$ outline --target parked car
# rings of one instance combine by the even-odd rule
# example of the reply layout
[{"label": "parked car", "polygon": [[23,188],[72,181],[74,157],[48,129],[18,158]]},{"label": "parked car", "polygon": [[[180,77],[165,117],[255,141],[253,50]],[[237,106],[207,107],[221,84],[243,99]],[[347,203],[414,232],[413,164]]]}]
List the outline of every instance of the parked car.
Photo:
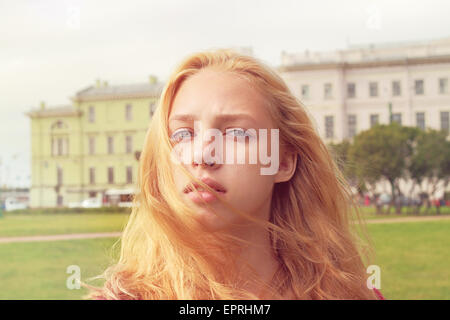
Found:
[{"label": "parked car", "polygon": [[98,208],[102,207],[102,203],[101,199],[97,198],[90,198],[83,200],[81,203],[81,207],[84,208]]},{"label": "parked car", "polygon": [[25,209],[27,208],[27,204],[23,202],[18,201],[16,198],[12,197],[9,197],[5,199],[5,206],[4,204],[5,211],[11,211]]},{"label": "parked car", "polygon": [[89,198],[79,202],[72,202],[68,204],[68,207],[71,208],[98,208],[102,207],[102,203],[101,199],[97,198]]},{"label": "parked car", "polygon": [[105,193],[103,201],[104,205],[109,206],[128,207],[132,207],[133,203],[132,204],[132,199],[134,194],[134,190],[132,189],[110,189],[105,192]]}]

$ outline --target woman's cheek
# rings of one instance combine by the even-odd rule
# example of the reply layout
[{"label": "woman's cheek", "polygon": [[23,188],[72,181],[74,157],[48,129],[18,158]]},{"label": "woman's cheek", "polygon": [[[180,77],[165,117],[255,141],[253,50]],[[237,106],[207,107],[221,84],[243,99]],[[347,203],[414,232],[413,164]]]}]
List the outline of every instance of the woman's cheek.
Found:
[{"label": "woman's cheek", "polygon": [[229,181],[229,184],[233,185],[233,194],[237,197],[244,199],[244,201],[248,199],[252,199],[256,197],[264,197],[266,193],[270,191],[272,180],[265,176],[260,175],[259,165],[252,165],[247,164],[243,165],[237,165],[233,174],[227,177],[233,177],[233,181]]}]

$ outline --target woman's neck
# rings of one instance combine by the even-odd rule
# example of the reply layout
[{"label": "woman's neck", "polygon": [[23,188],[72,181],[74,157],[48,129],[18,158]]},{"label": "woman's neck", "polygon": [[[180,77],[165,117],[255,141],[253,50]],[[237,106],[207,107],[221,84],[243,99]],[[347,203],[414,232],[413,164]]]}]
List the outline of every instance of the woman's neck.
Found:
[{"label": "woman's neck", "polygon": [[[279,263],[274,255],[273,249],[271,245],[269,234],[264,230],[259,231],[254,229],[248,232],[248,235],[245,240],[252,244],[242,248],[238,261],[239,265],[244,266],[241,270],[240,279],[251,279],[253,276],[263,283],[269,285],[279,267]],[[258,296],[264,295],[264,287],[260,284],[252,283],[248,283],[245,289]]]},{"label": "woman's neck", "polygon": [[[238,231],[234,235],[245,241],[248,245],[243,245],[237,255],[236,263],[240,268],[238,278],[239,282],[255,277],[264,284],[269,285],[275,274],[280,266],[278,261],[275,256],[269,233],[265,228],[250,223]],[[265,294],[264,285],[251,282],[244,284],[242,288],[262,298]],[[265,221],[269,220],[270,214],[270,199],[258,211],[258,218],[264,219]]]}]

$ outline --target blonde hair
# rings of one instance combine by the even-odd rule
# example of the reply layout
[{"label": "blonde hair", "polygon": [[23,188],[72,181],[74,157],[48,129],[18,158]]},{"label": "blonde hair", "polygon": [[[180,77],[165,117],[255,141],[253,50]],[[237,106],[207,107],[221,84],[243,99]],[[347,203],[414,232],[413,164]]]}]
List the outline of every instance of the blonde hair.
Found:
[{"label": "blonde hair", "polygon": [[[243,77],[267,98],[267,106],[275,125],[279,130],[281,146],[296,154],[297,162],[294,174],[289,181],[275,184],[271,204],[271,215],[269,221],[258,221],[233,207],[229,209],[265,227],[269,233],[275,256],[281,266],[276,273],[271,284],[267,286],[271,293],[270,298],[282,298],[286,292],[292,292],[295,299],[376,299],[374,292],[366,287],[366,271],[363,257],[368,257],[367,251],[363,253],[361,239],[351,227],[352,214],[358,210],[346,181],[336,165],[332,155],[317,133],[303,106],[292,94],[282,79],[272,70],[256,59],[227,50],[216,50],[192,54],[175,70],[165,86],[153,119],[149,126],[140,160],[138,179],[139,190],[134,199],[134,206],[127,225],[121,237],[121,249],[119,261],[107,269],[102,276],[106,281],[102,288],[91,287],[90,298],[114,299],[258,299],[258,297],[236,286],[238,266],[232,264],[234,250],[240,246],[234,237],[218,232],[205,232],[194,218],[194,212],[182,201],[173,181],[170,156],[172,145],[168,135],[168,121],[171,105],[178,90],[186,79],[206,68],[232,73]],[[214,191],[184,170],[187,175],[208,190]]]}]

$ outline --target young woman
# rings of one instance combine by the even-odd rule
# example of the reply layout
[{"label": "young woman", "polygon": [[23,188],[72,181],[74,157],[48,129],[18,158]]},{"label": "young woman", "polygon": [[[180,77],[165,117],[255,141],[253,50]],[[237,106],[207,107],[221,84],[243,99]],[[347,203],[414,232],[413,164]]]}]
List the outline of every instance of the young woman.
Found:
[{"label": "young woman", "polygon": [[367,274],[360,239],[350,227],[351,215],[357,209],[353,204],[352,195],[327,148],[318,135],[303,107],[276,73],[256,59],[224,50],[196,53],[181,63],[167,82],[147,134],[140,160],[138,184],[140,192],[135,197],[133,211],[121,238],[121,252],[119,261],[104,272],[105,285],[90,292],[90,297],[100,299],[378,299],[378,293],[366,285]]}]

